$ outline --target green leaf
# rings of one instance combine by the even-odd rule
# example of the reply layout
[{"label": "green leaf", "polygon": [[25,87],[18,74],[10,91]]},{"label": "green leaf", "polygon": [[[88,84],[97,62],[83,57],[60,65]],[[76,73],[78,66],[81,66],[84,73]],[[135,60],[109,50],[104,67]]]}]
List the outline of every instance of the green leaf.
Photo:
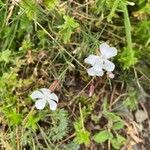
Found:
[{"label": "green leaf", "polygon": [[138,60],[135,56],[135,52],[132,48],[132,50],[127,47],[124,47],[124,48],[120,56],[119,60],[122,64],[123,62],[123,67],[124,69],[128,69],[132,66],[137,63]]},{"label": "green leaf", "polygon": [[109,22],[113,21],[111,20],[114,15],[117,8],[119,4],[120,0],[115,0],[115,1],[112,8],[110,13],[107,17],[107,21]]},{"label": "green leaf", "polygon": [[116,138],[114,138],[110,140],[112,145],[115,149],[119,149],[120,150],[123,145],[125,144],[126,140],[123,136],[117,134]]},{"label": "green leaf", "polygon": [[105,6],[106,0],[96,0],[92,8],[93,12],[98,15],[99,14],[103,12],[105,8]]},{"label": "green leaf", "polygon": [[48,129],[47,134],[50,140],[51,139],[53,142],[61,140],[66,136],[67,136],[68,130],[69,121],[68,116],[68,112],[66,110],[62,109],[58,109],[52,113],[51,116],[51,117],[53,121],[53,125],[52,127]]},{"label": "green leaf", "polygon": [[88,131],[84,130],[80,130],[79,132],[76,132],[76,136],[74,140],[75,142],[79,144],[83,144],[84,142],[85,145],[89,145],[90,141],[90,133]]},{"label": "green leaf", "polygon": [[136,94],[136,92],[132,91],[131,91],[128,93],[129,95],[125,100],[123,103],[124,106],[128,108],[132,111],[136,109],[138,104]]},{"label": "green leaf", "polygon": [[125,1],[121,1],[121,9],[123,10],[124,20],[125,29],[126,35],[126,40],[127,46],[124,50],[121,55],[120,62],[124,63],[123,64],[123,68],[125,69],[129,69],[132,66],[137,62],[137,58],[135,57],[135,53],[132,47],[132,40],[131,31],[131,27],[129,15],[128,11],[127,4]]},{"label": "green leaf", "polygon": [[104,101],[102,107],[103,107],[103,111],[106,112],[108,109],[109,103],[108,105],[107,98],[105,96]]},{"label": "green leaf", "polygon": [[64,19],[65,21],[63,25],[59,26],[59,28],[61,28],[60,32],[59,32],[65,44],[69,42],[70,40],[70,38],[75,29],[80,25],[76,22],[75,21],[72,17],[68,16],[64,16]]},{"label": "green leaf", "polygon": [[80,149],[80,145],[76,143],[74,142],[76,141],[71,141],[67,144],[64,144],[64,147],[61,149],[66,150],[79,150]]},{"label": "green leaf", "polygon": [[58,4],[58,0],[43,0],[43,2],[48,9],[51,10]]},{"label": "green leaf", "polygon": [[22,119],[22,114],[17,113],[16,110],[11,111],[13,110],[6,110],[5,114],[6,118],[8,118],[10,125],[13,125],[11,126],[16,125],[17,125],[21,123]]},{"label": "green leaf", "polygon": [[10,50],[6,50],[4,51],[0,54],[1,56],[0,57],[0,61],[3,61],[7,63],[11,60],[9,60],[11,53],[11,51]]},{"label": "green leaf", "polygon": [[38,116],[34,116],[36,115],[33,114],[29,115],[29,116],[26,123],[25,127],[28,128],[32,128],[34,130],[38,129],[37,128],[37,123],[41,118]]},{"label": "green leaf", "polygon": [[5,4],[1,1],[3,0],[0,0],[0,7],[4,6]]},{"label": "green leaf", "polygon": [[104,114],[106,117],[106,119],[107,117],[109,121],[110,119],[113,123],[114,122],[122,120],[119,116],[114,113],[106,111],[105,110]]},{"label": "green leaf", "polygon": [[20,2],[20,4],[23,9],[19,10],[22,11],[24,11],[24,9],[27,16],[29,19],[29,20],[36,19],[38,16],[39,15],[38,4],[36,0],[24,0]]},{"label": "green leaf", "polygon": [[117,121],[119,122],[115,122],[113,125],[112,129],[114,130],[118,130],[123,128],[124,126],[124,122],[122,121]]},{"label": "green leaf", "polygon": [[94,135],[94,141],[98,143],[102,143],[109,139],[111,139],[113,137],[112,133],[108,132],[110,131],[104,130],[102,131],[101,131],[98,133]]},{"label": "green leaf", "polygon": [[75,140],[75,142],[79,144],[83,144],[83,142],[86,146],[87,145],[90,143],[90,134],[87,130],[83,129],[82,125],[80,121],[74,123],[75,132],[76,136],[74,140]]}]

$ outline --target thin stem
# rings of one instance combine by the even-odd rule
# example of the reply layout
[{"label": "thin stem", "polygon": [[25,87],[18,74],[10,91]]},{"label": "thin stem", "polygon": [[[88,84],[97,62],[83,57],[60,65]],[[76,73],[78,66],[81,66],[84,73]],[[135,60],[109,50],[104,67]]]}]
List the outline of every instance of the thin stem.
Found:
[{"label": "thin stem", "polygon": [[131,30],[131,26],[128,12],[127,5],[125,2],[122,2],[122,7],[124,18],[125,31],[126,33],[127,47],[129,52],[129,56],[132,61],[134,58],[134,53],[132,47],[132,41]]},{"label": "thin stem", "polygon": [[79,103],[80,116],[81,121],[82,129],[85,130],[84,123],[83,115],[81,107],[81,103]]}]

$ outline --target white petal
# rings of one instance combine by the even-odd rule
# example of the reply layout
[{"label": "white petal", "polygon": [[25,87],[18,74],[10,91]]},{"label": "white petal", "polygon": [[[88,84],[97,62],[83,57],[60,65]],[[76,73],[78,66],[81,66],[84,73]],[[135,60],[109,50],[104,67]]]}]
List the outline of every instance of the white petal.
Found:
[{"label": "white petal", "polygon": [[103,64],[101,60],[100,60],[94,64],[93,67],[95,71],[101,71],[103,66]]},{"label": "white petal", "polygon": [[40,91],[35,91],[29,96],[33,99],[40,99],[44,97],[43,93]]},{"label": "white petal", "polygon": [[117,55],[117,49],[114,47],[108,47],[110,46],[106,43],[102,43],[100,46],[100,51],[102,55],[103,56],[108,59],[109,58],[113,57]]},{"label": "white petal", "polygon": [[111,47],[111,49],[110,47],[106,56],[106,58],[110,58],[116,56],[117,54],[117,49],[115,47]]},{"label": "white petal", "polygon": [[110,48],[110,46],[105,42],[101,44],[100,45],[100,49],[102,49],[102,50]]},{"label": "white petal", "polygon": [[99,57],[99,56],[94,55],[90,55],[83,61],[86,63],[92,65],[94,65],[97,60]]},{"label": "white petal", "polygon": [[100,45],[100,51],[102,55],[106,55],[105,54],[110,47],[109,46],[107,43],[103,43],[101,44]]},{"label": "white petal", "polygon": [[49,96],[51,95],[51,91],[50,90],[46,88],[43,88],[39,90],[42,91],[43,94],[48,97]]},{"label": "white petal", "polygon": [[103,76],[104,73],[102,69],[101,71],[96,71],[96,76]]},{"label": "white petal", "polygon": [[57,103],[56,102],[52,100],[48,100],[49,105],[51,110],[54,110],[52,111],[56,110],[57,106]]},{"label": "white petal", "polygon": [[46,100],[42,99],[38,100],[35,102],[35,107],[40,110],[44,108],[46,104]]},{"label": "white petal", "polygon": [[110,71],[110,72],[114,70],[115,67],[114,63],[110,62],[112,61],[106,60],[104,62],[104,66],[103,67],[106,71]]},{"label": "white petal", "polygon": [[56,94],[54,93],[53,93],[48,97],[52,100],[56,100],[54,101],[58,102],[58,98]]},{"label": "white petal", "polygon": [[87,73],[91,76],[95,76],[96,74],[96,72],[92,66],[91,68],[87,69]]}]

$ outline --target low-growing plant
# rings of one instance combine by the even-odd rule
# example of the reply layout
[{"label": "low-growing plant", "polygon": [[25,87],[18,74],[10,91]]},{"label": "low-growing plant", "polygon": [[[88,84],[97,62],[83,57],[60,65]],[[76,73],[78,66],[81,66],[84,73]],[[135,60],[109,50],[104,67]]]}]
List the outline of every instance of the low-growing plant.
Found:
[{"label": "low-growing plant", "polygon": [[[138,122],[134,125],[137,118],[134,116],[134,112],[142,107],[145,112],[148,105],[144,107],[144,103],[149,96],[149,68],[150,32],[150,20],[149,22],[150,8],[149,1],[145,0],[135,0],[131,2],[124,0],[107,0],[85,1],[38,0],[18,0],[4,1],[0,0],[0,102],[0,149],[12,149],[16,150],[29,149],[36,149],[47,150],[45,149],[63,150],[94,149],[103,147],[107,149],[106,142],[108,143],[108,149],[131,149],[130,147],[139,143],[144,144],[143,134],[146,129],[140,129],[146,125],[142,121],[138,127]],[[86,63],[92,66],[87,69]],[[126,117],[130,113],[133,118]],[[135,125],[138,129],[135,133]],[[144,100],[139,104],[140,99]],[[123,115],[122,112],[128,112]],[[143,141],[140,138],[142,135]],[[125,147],[126,141],[128,143]]]}]

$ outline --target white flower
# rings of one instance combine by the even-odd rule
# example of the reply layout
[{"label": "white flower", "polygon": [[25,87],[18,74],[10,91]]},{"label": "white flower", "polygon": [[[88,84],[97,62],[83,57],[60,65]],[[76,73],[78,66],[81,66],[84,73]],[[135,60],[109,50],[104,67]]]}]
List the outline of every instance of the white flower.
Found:
[{"label": "white flower", "polygon": [[48,102],[49,105],[51,110],[56,110],[58,101],[58,98],[56,94],[52,93],[49,89],[43,88],[42,89],[34,91],[30,96],[32,99],[37,100],[35,103],[35,107],[38,109],[40,109],[40,110],[44,108],[47,102]]},{"label": "white flower", "polygon": [[102,68],[103,70],[102,66],[103,68],[102,64],[103,64],[101,59],[100,56],[93,55],[89,55],[84,61],[85,61],[85,63],[92,65],[92,67],[88,69],[87,70],[88,74],[91,76],[96,76],[94,75],[98,76],[102,76],[103,75],[103,71]]},{"label": "white flower", "polygon": [[104,72],[103,73],[103,69],[109,72],[113,71],[115,67],[115,66],[111,61],[107,60],[117,55],[117,49],[115,47],[111,47],[106,43],[102,43],[100,46],[100,51],[101,55],[100,56],[94,55],[90,55],[84,60],[85,62],[86,63],[91,65],[92,67],[88,69],[87,70],[88,74],[91,76],[103,76]]}]

